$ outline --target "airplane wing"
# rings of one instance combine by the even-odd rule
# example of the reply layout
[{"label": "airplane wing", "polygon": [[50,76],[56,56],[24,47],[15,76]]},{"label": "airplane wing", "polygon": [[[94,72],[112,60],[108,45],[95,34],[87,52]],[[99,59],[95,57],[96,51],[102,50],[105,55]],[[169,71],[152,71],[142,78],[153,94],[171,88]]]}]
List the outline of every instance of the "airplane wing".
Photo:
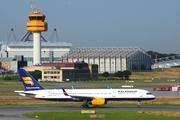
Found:
[{"label": "airplane wing", "polygon": [[31,93],[23,93],[26,95],[35,95],[37,94]]},{"label": "airplane wing", "polygon": [[[81,100],[91,100],[96,97],[92,96],[85,96],[75,95],[71,95],[66,92],[64,88],[62,88],[63,92],[65,96],[69,96],[73,98],[75,98]],[[100,98],[100,97],[99,96],[99,98]]]},{"label": "airplane wing", "polygon": [[75,98],[81,100],[91,100],[95,97],[91,96],[71,96],[69,97]]}]

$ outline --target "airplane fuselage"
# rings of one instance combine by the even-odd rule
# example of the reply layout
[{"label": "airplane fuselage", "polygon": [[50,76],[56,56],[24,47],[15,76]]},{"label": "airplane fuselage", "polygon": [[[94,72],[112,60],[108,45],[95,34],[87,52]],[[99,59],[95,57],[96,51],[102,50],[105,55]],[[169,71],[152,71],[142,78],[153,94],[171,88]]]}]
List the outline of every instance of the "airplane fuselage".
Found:
[{"label": "airplane fuselage", "polygon": [[[149,92],[145,90],[139,89],[66,89],[67,93],[76,96],[87,96],[97,98],[104,98],[106,101],[111,100],[151,100],[155,98],[156,97]],[[33,98],[48,100],[57,101],[81,101],[81,99],[76,99],[69,96],[65,96],[62,91],[61,89],[46,89],[44,90],[27,91],[21,92],[21,94],[20,95]]]},{"label": "airplane fuselage", "polygon": [[18,71],[23,84],[25,89],[25,91],[16,91],[14,92],[18,92],[20,95],[33,98],[45,100],[58,101],[81,101],[83,102],[82,107],[87,107],[90,105],[98,106],[102,106],[105,104],[107,104],[107,101],[112,100],[137,100],[138,102],[138,106],[139,106],[141,101],[144,100],[149,100],[156,99],[154,98],[156,97],[146,90],[140,89],[69,89],[65,90],[64,88],[60,89],[46,89],[41,86],[27,71],[23,69],[19,69]]}]

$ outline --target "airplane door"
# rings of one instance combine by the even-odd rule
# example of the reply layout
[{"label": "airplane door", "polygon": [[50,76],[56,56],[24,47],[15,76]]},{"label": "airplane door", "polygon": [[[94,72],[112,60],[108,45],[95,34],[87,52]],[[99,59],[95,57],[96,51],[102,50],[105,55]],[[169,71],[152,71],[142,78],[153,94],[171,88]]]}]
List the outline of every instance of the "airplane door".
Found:
[{"label": "airplane door", "polygon": [[142,91],[140,91],[139,96],[142,97],[143,97],[143,95]]},{"label": "airplane door", "polygon": [[43,99],[45,96],[45,92],[47,91],[43,91],[42,94]]},{"label": "airplane door", "polygon": [[116,91],[114,90],[112,90],[112,97],[116,97]]}]

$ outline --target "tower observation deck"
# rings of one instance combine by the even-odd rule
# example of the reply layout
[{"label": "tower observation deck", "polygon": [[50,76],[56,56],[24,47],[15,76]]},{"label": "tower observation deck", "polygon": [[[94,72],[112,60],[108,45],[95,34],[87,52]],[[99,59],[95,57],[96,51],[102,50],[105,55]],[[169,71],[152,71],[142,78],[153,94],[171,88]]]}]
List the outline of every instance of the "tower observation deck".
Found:
[{"label": "tower observation deck", "polygon": [[36,12],[30,13],[29,18],[29,20],[31,21],[27,22],[26,26],[26,30],[33,33],[33,65],[41,65],[41,32],[49,30],[48,29],[48,25],[45,21],[44,23],[45,17],[45,15],[38,12],[38,10],[34,11]]}]

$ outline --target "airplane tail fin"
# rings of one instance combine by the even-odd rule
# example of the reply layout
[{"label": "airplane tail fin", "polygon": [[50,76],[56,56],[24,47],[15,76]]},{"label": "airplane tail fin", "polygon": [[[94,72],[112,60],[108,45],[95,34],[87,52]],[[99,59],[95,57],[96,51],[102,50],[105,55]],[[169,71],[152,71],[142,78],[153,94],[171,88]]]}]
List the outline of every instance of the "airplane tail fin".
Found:
[{"label": "airplane tail fin", "polygon": [[63,93],[65,96],[69,96],[65,90],[66,89],[62,88]]},{"label": "airplane tail fin", "polygon": [[20,69],[18,70],[21,81],[22,80],[24,87],[26,91],[39,90],[43,90],[44,88],[30,75],[27,71],[23,69]]}]

